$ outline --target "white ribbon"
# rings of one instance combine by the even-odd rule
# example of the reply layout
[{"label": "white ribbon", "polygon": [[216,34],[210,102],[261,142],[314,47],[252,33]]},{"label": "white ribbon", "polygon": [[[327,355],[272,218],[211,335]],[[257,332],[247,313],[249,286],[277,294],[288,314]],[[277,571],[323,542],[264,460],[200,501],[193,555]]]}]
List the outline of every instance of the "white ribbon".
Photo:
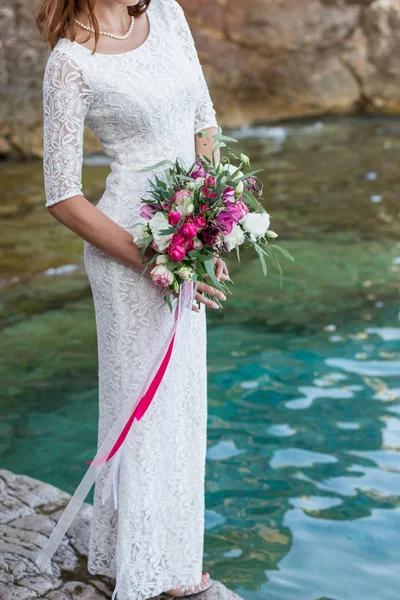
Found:
[{"label": "white ribbon", "polygon": [[[142,388],[133,401],[126,403],[97,451],[92,463],[110,452],[129,418],[147,389],[165,355],[173,336],[176,332],[185,308],[191,310],[198,285],[189,284],[182,284],[177,301],[178,315],[172,328],[160,350],[156,360]],[[85,474],[41,551],[34,562],[42,569],[46,569],[64,536],[80,509],[92,486],[101,473],[102,469],[106,463],[96,466],[91,463]],[[118,506],[118,486],[119,468],[122,454],[123,444],[112,458],[113,463],[105,481],[102,493],[102,504],[108,499],[113,487],[114,505],[116,510]],[[119,574],[117,585],[118,587],[126,562],[126,557]],[[116,588],[112,599],[115,599]],[[174,302],[174,310],[177,302]]]}]

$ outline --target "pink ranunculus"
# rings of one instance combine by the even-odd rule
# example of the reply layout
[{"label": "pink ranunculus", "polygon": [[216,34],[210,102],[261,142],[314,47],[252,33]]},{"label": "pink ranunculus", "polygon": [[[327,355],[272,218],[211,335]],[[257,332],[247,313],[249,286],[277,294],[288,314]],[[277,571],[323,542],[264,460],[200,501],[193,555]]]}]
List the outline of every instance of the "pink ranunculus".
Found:
[{"label": "pink ranunculus", "polygon": [[238,218],[243,218],[249,211],[249,209],[247,205],[241,200],[238,200],[237,204],[236,202],[236,207],[238,208],[240,212],[240,217]]},{"label": "pink ranunculus", "polygon": [[236,192],[235,188],[231,187],[226,187],[222,195],[223,200],[225,205],[227,206],[231,204],[235,203],[236,197]]},{"label": "pink ranunculus", "polygon": [[231,233],[234,224],[238,219],[234,216],[227,210],[225,210],[220,212],[214,220],[214,221],[220,230],[225,236]]},{"label": "pink ranunculus", "polygon": [[207,247],[213,247],[217,239],[218,235],[218,231],[212,227],[208,227],[201,231],[198,236],[201,242]]},{"label": "pink ranunculus", "polygon": [[207,212],[208,208],[209,208],[207,204],[203,204],[201,205],[199,210],[201,214],[205,214],[203,213]]},{"label": "pink ranunculus", "polygon": [[141,206],[140,213],[140,217],[151,219],[157,211],[158,210],[154,207],[148,204]]},{"label": "pink ranunculus", "polygon": [[179,221],[181,218],[181,214],[177,211],[171,211],[168,215],[168,221],[170,225],[175,226],[176,226]]},{"label": "pink ranunculus", "polygon": [[193,179],[197,179],[201,177],[206,177],[207,173],[200,160],[196,160],[193,167],[192,171],[188,172],[187,175],[192,177]]},{"label": "pink ranunculus", "polygon": [[173,202],[178,206],[182,206],[187,199],[188,198],[193,195],[191,190],[182,189],[184,190],[179,190],[175,192],[173,199]]},{"label": "pink ranunculus", "polygon": [[186,251],[184,247],[179,245],[170,245],[168,249],[168,254],[173,261],[176,262],[180,262],[184,257],[186,253]]},{"label": "pink ranunculus", "polygon": [[198,216],[193,219],[194,226],[195,225],[198,230],[204,229],[206,226],[207,222],[205,218],[200,216]]},{"label": "pink ranunculus", "polygon": [[210,175],[208,175],[205,179],[204,184],[209,187],[215,187],[215,180],[214,176]]},{"label": "pink ranunculus", "polygon": [[190,222],[185,222],[181,229],[182,233],[185,237],[190,239],[196,236],[197,234],[197,228],[195,224]]}]

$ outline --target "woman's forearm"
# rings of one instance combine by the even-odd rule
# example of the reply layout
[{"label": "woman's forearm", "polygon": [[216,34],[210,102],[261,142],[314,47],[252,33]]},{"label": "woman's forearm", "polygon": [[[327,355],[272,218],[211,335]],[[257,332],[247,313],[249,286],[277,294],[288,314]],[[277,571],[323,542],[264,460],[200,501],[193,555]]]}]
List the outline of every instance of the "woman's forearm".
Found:
[{"label": "woman's forearm", "polygon": [[[213,134],[217,133],[217,127],[210,127],[205,129],[205,131],[209,137],[208,141],[206,137],[199,137],[197,133],[195,136],[196,155],[202,154],[208,158],[213,161],[212,151],[217,142],[212,139]],[[218,164],[220,161],[220,151],[219,149],[214,152],[214,164]]]},{"label": "woman's forearm", "polygon": [[48,208],[49,212],[59,221],[78,235],[83,239],[95,246],[107,254],[128,266],[141,270],[142,260],[139,248],[134,244],[132,235],[90,203],[84,196],[78,195],[57,203]]}]

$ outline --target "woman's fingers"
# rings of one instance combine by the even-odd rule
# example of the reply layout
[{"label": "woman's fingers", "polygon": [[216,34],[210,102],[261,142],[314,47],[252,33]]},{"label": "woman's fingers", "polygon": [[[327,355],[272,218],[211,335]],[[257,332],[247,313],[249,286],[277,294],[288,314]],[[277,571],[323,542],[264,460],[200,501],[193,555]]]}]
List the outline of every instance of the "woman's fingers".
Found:
[{"label": "woman's fingers", "polygon": [[218,309],[219,307],[219,305],[217,303],[210,299],[200,293],[197,293],[195,296],[195,300],[196,300],[201,303],[202,303],[211,308]]},{"label": "woman's fingers", "polygon": [[215,264],[215,274],[217,279],[220,280],[223,274],[224,268],[224,261],[223,261],[220,259],[218,259]]},{"label": "woman's fingers", "polygon": [[198,292],[211,295],[216,297],[220,300],[226,300],[226,296],[224,295],[222,291],[216,289],[210,285],[207,284],[203,282],[200,282],[198,286]]}]

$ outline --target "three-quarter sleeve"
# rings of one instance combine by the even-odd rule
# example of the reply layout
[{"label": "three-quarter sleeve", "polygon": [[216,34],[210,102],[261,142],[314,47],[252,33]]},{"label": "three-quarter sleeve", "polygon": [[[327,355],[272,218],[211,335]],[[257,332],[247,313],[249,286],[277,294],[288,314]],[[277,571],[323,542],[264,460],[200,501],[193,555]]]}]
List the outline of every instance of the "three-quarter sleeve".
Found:
[{"label": "three-quarter sleeve", "polygon": [[50,206],[56,203],[82,193],[82,171],[84,122],[91,99],[90,89],[84,82],[80,68],[72,57],[64,53],[53,50],[48,59],[45,69],[43,83],[43,169],[46,206]]},{"label": "three-quarter sleeve", "polygon": [[216,114],[205,78],[202,66],[200,62],[193,37],[183,9],[176,0],[170,0],[172,16],[174,21],[175,30],[183,46],[186,53],[198,75],[199,81],[199,94],[197,100],[194,128],[195,134],[203,129],[214,126],[218,128]]}]

